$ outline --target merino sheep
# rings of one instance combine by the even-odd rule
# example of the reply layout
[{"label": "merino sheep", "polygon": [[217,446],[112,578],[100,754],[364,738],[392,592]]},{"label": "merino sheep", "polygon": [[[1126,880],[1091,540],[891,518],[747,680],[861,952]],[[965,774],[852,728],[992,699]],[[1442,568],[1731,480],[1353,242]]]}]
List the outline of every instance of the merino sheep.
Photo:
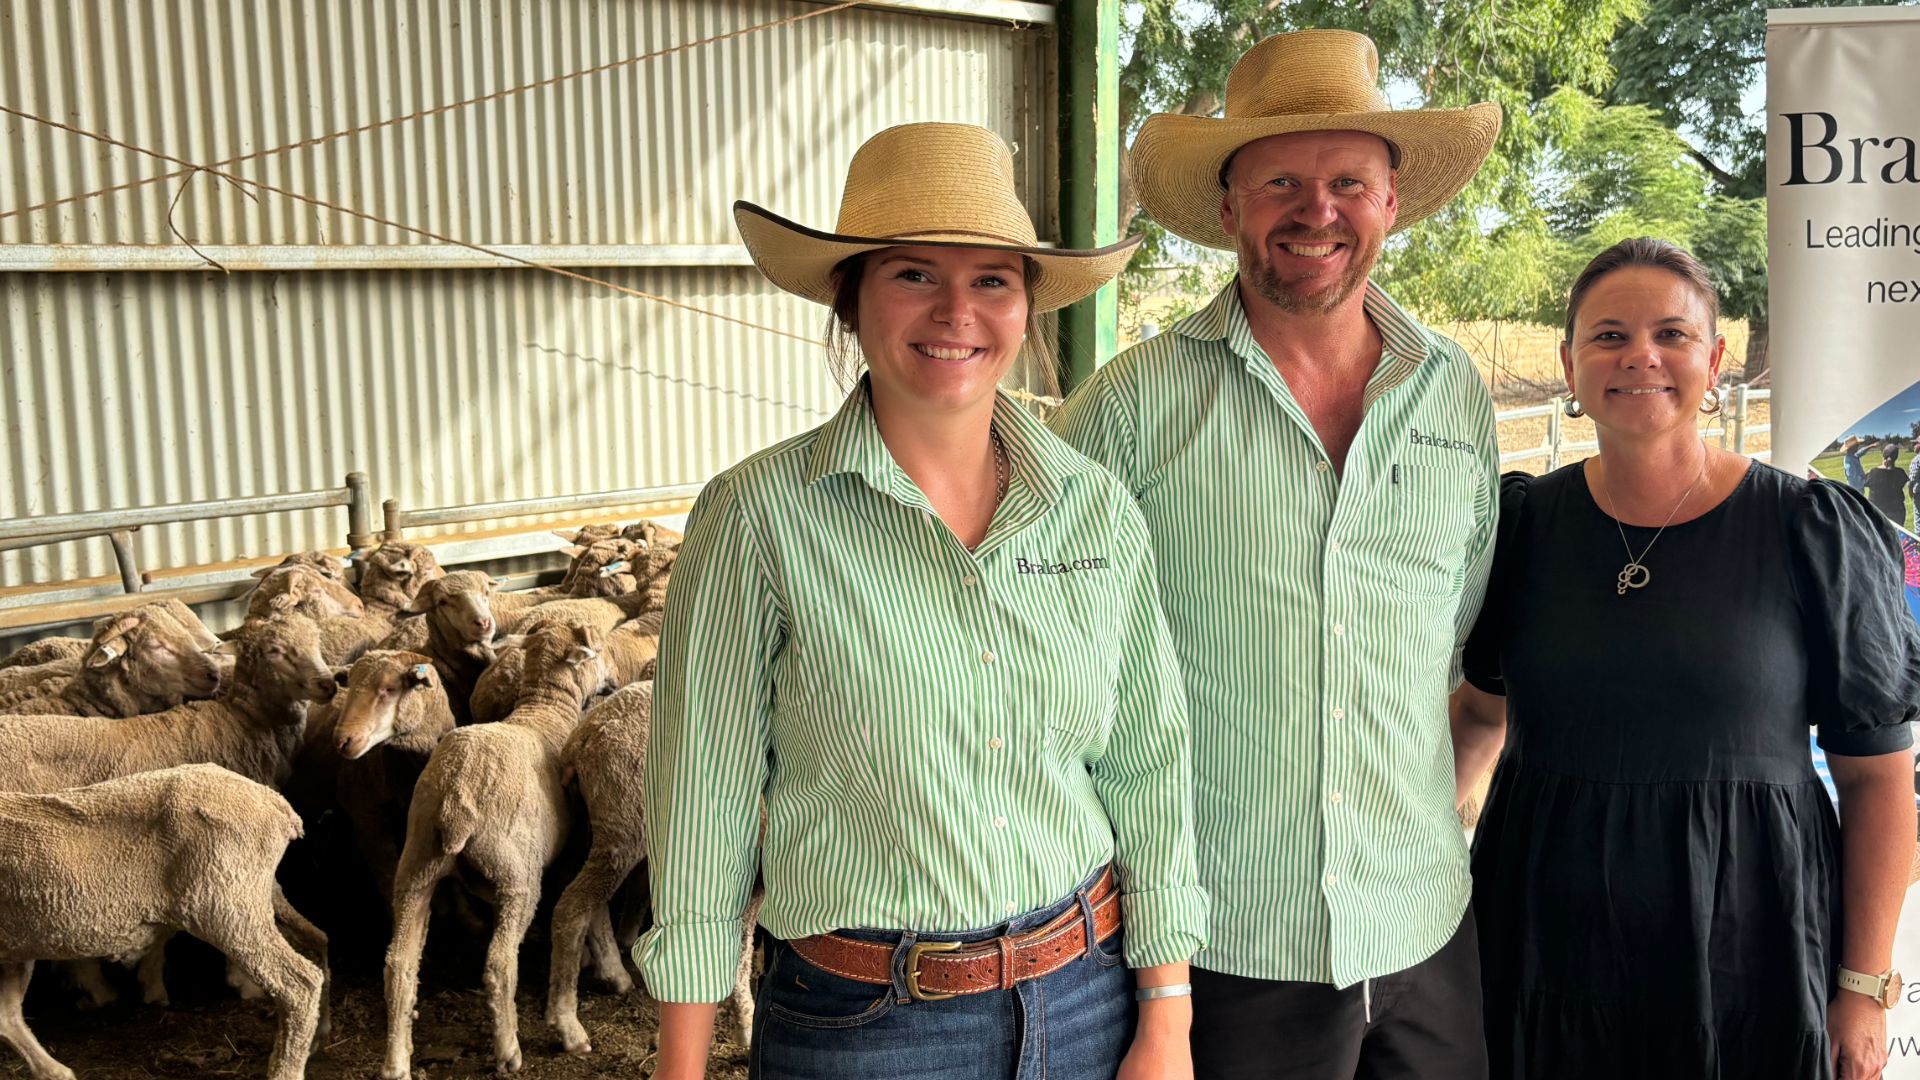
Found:
[{"label": "merino sheep", "polygon": [[[652,683],[629,684],[587,711],[561,752],[565,775],[576,782],[585,802],[591,830],[591,849],[577,875],[561,895],[553,911],[547,1020],[570,1055],[591,1052],[590,1041],[577,1016],[577,993],[583,940],[596,976],[624,994],[633,984],[622,964],[608,906],[615,893],[647,853],[643,805],[638,788],[644,767],[652,699]],[[744,1043],[751,1037],[754,1009],[751,982],[755,927],[762,894],[757,889],[744,916],[744,933],[733,998]]]},{"label": "merino sheep", "polygon": [[610,678],[599,633],[586,629],[542,623],[530,633],[527,673],[515,711],[502,722],[458,728],[441,740],[416,786],[408,817],[407,840],[393,889],[393,936],[386,962],[387,1055],[382,1077],[403,1080],[409,1075],[419,965],[434,887],[459,865],[492,885],[497,923],[485,965],[497,1072],[517,1072],[522,1062],[514,997],[517,985],[517,951],[537,907],[542,873],[563,846],[570,824],[559,754],[580,717],[582,704]]},{"label": "merino sheep", "polygon": [[196,762],[219,764],[259,782],[277,785],[285,780],[299,743],[308,701],[331,699],[336,687],[332,674],[319,654],[319,632],[310,620],[294,616],[252,621],[238,640],[234,675],[215,700],[185,703],[166,711],[123,719],[37,715],[0,717],[0,791],[47,792],[94,783],[128,774]]},{"label": "merino sheep", "polygon": [[190,627],[181,623],[177,614],[160,604],[146,605],[100,623],[78,672],[63,682],[56,680],[41,684],[38,695],[0,702],[0,714],[59,714],[101,717],[127,717],[170,708],[189,698],[209,698],[220,688],[221,666],[206,652],[193,630],[205,630],[189,612]]},{"label": "merino sheep", "polygon": [[0,660],[0,671],[40,666],[61,661],[77,661],[90,645],[90,639],[73,637],[48,637],[31,642]]},{"label": "merino sheep", "polygon": [[[608,618],[595,616],[596,609],[590,606],[582,610],[572,608],[568,602],[553,602],[536,608],[543,620],[591,628],[603,632],[615,687],[624,686],[645,677],[657,652],[661,620],[659,611],[607,628]],[[492,723],[504,718],[515,705],[526,659],[526,634],[516,634],[500,639],[493,647],[494,661],[478,676],[467,704],[471,723]],[[605,605],[609,601],[588,600],[587,605]]]},{"label": "merino sheep", "polygon": [[426,546],[389,541],[355,559],[361,567],[360,594],[365,610],[356,617],[341,616],[321,620],[322,652],[330,665],[346,665],[391,633],[398,614],[409,607],[422,584],[445,574],[430,550]]},{"label": "merino sheep", "polygon": [[463,725],[472,722],[469,702],[478,680],[496,658],[491,643],[495,627],[490,605],[496,587],[491,577],[476,571],[459,571],[426,583],[416,595],[408,614],[425,617],[404,619],[379,647],[425,653],[429,657],[443,682],[457,722]]},{"label": "merino sheep", "polygon": [[74,1080],[74,1073],[49,1055],[26,1026],[21,1006],[34,961],[140,954],[169,932],[183,930],[213,945],[264,989],[280,1016],[276,1044],[267,1068],[270,1080],[298,1080],[316,1036],[325,1034],[326,936],[284,901],[274,871],[289,842],[301,833],[300,819],[276,792],[214,765],[187,765],[126,777],[56,794],[0,793],[0,1036],[22,1056],[35,1080]]},{"label": "merino sheep", "polygon": [[364,602],[343,580],[305,563],[292,563],[267,569],[248,595],[247,615],[251,618],[261,618],[279,614],[298,614],[316,620],[339,617],[355,618],[364,612]]},{"label": "merino sheep", "polygon": [[342,558],[317,549],[287,555],[278,564],[256,571],[254,576],[263,578],[277,570],[293,566],[304,566],[312,569],[335,581],[346,582],[346,568],[353,563],[353,555]]},{"label": "merino sheep", "polygon": [[[12,654],[0,666],[0,696],[17,695],[24,691],[33,694],[59,689],[58,685],[43,685],[78,673],[81,658],[93,644],[94,638],[54,637],[33,642]],[[199,619],[187,605],[176,599],[168,598],[143,603],[130,611],[147,613],[157,619],[168,619],[203,650],[215,649],[221,642]],[[94,621],[95,635],[122,616],[108,616]]]},{"label": "merino sheep", "polygon": [[532,621],[531,612],[535,607],[560,600],[620,596],[633,593],[640,585],[633,572],[634,557],[641,553],[638,545],[619,539],[610,539],[564,549],[574,559],[560,584],[518,592],[503,592],[493,598],[492,608],[498,629],[503,633],[515,633]]}]

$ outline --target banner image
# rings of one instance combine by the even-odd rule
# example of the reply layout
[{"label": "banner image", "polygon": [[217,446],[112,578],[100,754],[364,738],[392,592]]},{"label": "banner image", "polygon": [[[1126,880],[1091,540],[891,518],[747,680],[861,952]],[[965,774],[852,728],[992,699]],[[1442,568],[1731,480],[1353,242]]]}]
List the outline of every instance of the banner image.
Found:
[{"label": "banner image", "polygon": [[[1920,92],[1920,11],[1910,7],[1770,11],[1767,45],[1767,177],[1774,464],[1793,471],[1816,473],[1858,489],[1901,531],[1907,601],[1920,619],[1920,351]],[[1909,889],[1895,946],[1894,966],[1914,982],[1887,1017],[1889,1048],[1888,1080],[1920,1080],[1920,889]],[[1831,784],[1824,760],[1815,746],[1816,767]]]}]

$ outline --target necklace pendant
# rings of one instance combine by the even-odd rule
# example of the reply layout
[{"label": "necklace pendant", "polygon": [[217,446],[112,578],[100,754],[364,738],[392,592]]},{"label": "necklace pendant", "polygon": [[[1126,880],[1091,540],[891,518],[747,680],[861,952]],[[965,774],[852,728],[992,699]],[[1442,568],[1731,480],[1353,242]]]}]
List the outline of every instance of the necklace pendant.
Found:
[{"label": "necklace pendant", "polygon": [[1625,595],[1630,588],[1637,589],[1645,587],[1650,582],[1650,570],[1645,566],[1637,562],[1628,562],[1617,577],[1617,595]]}]

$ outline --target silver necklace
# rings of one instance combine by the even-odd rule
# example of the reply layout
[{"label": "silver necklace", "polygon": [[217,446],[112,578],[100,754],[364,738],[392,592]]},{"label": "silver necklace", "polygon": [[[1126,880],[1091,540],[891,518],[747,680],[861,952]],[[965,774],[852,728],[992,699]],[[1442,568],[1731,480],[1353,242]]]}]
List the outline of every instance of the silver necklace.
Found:
[{"label": "silver necklace", "polygon": [[1617,513],[1617,503],[1611,493],[1609,480],[1603,472],[1603,488],[1609,499],[1609,512],[1616,524],[1628,561],[1616,577],[1617,595],[1625,595],[1629,589],[1643,589],[1650,581],[1650,571],[1644,564],[1644,559],[1706,474],[1708,462],[1704,459],[1701,471],[1638,557],[1634,555],[1624,533],[1624,528]]}]

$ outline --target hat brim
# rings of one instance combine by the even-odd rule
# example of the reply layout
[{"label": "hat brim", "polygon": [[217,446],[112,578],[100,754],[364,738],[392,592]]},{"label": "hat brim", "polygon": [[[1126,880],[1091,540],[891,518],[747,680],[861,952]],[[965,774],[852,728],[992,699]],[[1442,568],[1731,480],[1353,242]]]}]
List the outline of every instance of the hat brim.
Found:
[{"label": "hat brim", "polygon": [[775,285],[788,292],[830,307],[834,298],[833,270],[841,261],[858,254],[898,246],[974,248],[1018,253],[1033,260],[1039,271],[1031,283],[1033,311],[1054,311],[1093,294],[1125,268],[1141,238],[1136,235],[1116,244],[1092,250],[1042,248],[1005,243],[986,237],[947,233],[880,238],[829,233],[811,229],[743,200],[733,204],[737,227],[757,267]]},{"label": "hat brim", "polygon": [[1501,111],[1496,104],[1482,103],[1465,108],[1224,119],[1170,114],[1150,116],[1131,150],[1129,166],[1138,198],[1157,223],[1185,239],[1210,248],[1235,250],[1235,242],[1220,225],[1221,167],[1233,153],[1250,142],[1273,135],[1310,131],[1354,130],[1374,134],[1392,142],[1400,153],[1395,179],[1399,206],[1392,231],[1400,231],[1436,212],[1468,184],[1492,148],[1501,127]]}]

